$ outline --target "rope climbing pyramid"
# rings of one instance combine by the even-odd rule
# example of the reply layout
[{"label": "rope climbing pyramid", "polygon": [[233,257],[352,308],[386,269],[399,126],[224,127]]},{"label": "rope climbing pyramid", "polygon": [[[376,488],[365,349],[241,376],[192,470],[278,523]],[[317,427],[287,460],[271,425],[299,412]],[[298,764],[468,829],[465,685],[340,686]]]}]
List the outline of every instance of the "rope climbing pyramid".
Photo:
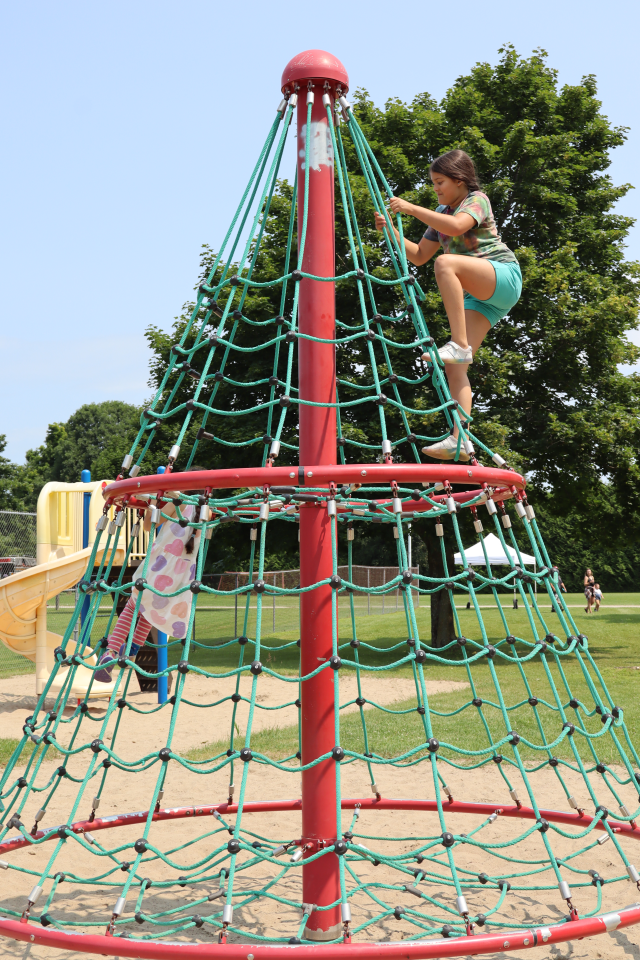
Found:
[{"label": "rope climbing pyramid", "polygon": [[[105,506],[79,599],[44,691],[0,780],[0,857],[16,907],[0,907],[1,935],[87,954],[155,958],[215,956],[251,960],[292,949],[328,958],[344,954],[426,958],[514,950],[590,936],[637,923],[640,760],[623,717],[565,603],[521,477],[471,431],[472,419],[452,399],[425,320],[423,292],[392,229],[385,202],[393,194],[347,100],[348,77],[340,61],[319,50],[292,59],[282,78],[282,99],[240,205],[181,336],[117,481],[105,489]],[[354,542],[363,524],[385,525],[397,548],[398,576],[379,587],[360,586],[352,575]],[[263,242],[290,136],[298,154],[282,275],[263,273]],[[205,562],[220,528],[229,523],[251,544],[247,581],[227,591],[205,585]],[[198,603],[237,597],[244,607],[242,634],[207,647],[215,666],[199,666],[194,624]],[[346,158],[354,156],[374,209],[385,216],[389,277],[369,268]],[[406,629],[390,643],[360,639],[357,598],[401,589]],[[133,582],[109,578],[117,549],[122,550],[127,512],[137,514],[127,552],[146,513],[165,554],[149,551]],[[298,713],[299,747],[286,756],[255,748],[259,712],[277,708]],[[289,524],[300,531],[300,585],[285,589],[265,579],[265,556]],[[407,553],[407,523],[433,524],[442,547],[445,577],[412,574]],[[263,606],[275,596],[300,599],[300,638],[264,645]],[[170,635],[168,667],[153,674],[134,661],[137,614]],[[415,599],[441,593],[450,601],[457,639],[442,648],[431,644]],[[131,698],[136,673],[147,679],[173,677],[173,694],[165,703],[144,711]],[[198,711],[202,742],[226,745],[194,760],[177,747],[186,708]],[[430,694],[430,670],[446,664],[465,695],[444,711]],[[411,704],[398,709],[376,702],[376,683],[401,671],[412,687]],[[363,348],[369,364],[356,383],[336,380],[336,350]],[[468,564],[459,528],[468,510],[487,565],[479,571]],[[433,465],[420,462],[421,445],[457,435],[455,461]],[[149,752],[137,752],[135,730],[168,716],[167,735]],[[349,429],[354,408],[367,404],[375,413],[375,439]],[[343,219],[351,258],[340,274],[335,269],[336,208]],[[492,569],[483,539],[493,532],[511,563],[505,574]],[[148,462],[155,436],[174,436],[163,474]],[[123,598],[131,610],[121,651],[107,648]],[[99,712],[89,696],[105,671],[115,682],[106,710]],[[357,306],[352,316],[335,315],[336,285],[351,285]],[[500,599],[506,589],[516,590],[524,629],[510,625]],[[418,378],[405,377],[407,352],[419,348],[432,358]],[[79,668],[94,672],[88,694],[77,704],[70,691]],[[448,569],[443,536],[448,525],[462,558],[462,570]],[[251,380],[251,356],[258,353],[273,360],[271,376]],[[100,611],[110,614],[96,665],[91,638]],[[275,653],[299,660],[297,672],[268,666]],[[377,717],[391,725],[391,747],[378,747]],[[379,307],[392,288],[403,308],[386,314]],[[127,807],[134,783],[147,797],[141,810]],[[200,469],[220,451],[230,467]],[[190,691],[196,678],[210,692],[196,702]],[[525,572],[524,552],[534,554],[537,573]],[[277,706],[264,706],[266,689],[277,692]],[[255,343],[248,348],[239,334],[250,326]],[[429,437],[424,426],[436,423],[445,433]],[[344,719],[355,709],[357,736]],[[345,544],[348,576],[338,558]]]}]

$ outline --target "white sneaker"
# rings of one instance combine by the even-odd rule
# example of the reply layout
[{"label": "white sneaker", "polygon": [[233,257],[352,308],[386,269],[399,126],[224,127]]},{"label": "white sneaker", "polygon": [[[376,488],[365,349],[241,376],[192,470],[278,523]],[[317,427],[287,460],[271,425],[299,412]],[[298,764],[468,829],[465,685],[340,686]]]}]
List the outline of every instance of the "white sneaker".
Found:
[{"label": "white sneaker", "polygon": [[[473,355],[471,347],[463,348],[451,340],[438,350],[439,357],[442,363],[459,364],[469,364],[473,362]],[[427,353],[423,355],[423,359],[430,363],[430,355]]]},{"label": "white sneaker", "polygon": [[[441,460],[453,460],[455,456],[456,450],[458,443],[458,439],[450,435],[443,440],[429,446],[422,448],[423,453],[433,458]],[[463,442],[460,442],[459,461],[464,462],[468,462],[470,458],[464,449]]]}]

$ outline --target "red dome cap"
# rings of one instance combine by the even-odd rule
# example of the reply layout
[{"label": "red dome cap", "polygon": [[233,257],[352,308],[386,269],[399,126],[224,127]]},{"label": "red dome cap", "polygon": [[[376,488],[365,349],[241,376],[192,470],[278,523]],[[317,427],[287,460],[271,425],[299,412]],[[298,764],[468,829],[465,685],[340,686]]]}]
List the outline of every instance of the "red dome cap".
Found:
[{"label": "red dome cap", "polygon": [[282,75],[281,86],[282,91],[285,86],[311,79],[329,80],[341,84],[345,93],[348,91],[349,85],[348,75],[342,63],[330,53],[320,50],[307,50],[294,57],[287,65]]}]

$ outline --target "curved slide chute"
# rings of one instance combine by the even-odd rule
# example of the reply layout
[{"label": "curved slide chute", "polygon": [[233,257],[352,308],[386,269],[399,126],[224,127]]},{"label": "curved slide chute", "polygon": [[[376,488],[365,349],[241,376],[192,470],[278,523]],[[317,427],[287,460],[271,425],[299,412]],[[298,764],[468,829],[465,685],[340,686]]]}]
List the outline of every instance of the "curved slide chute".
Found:
[{"label": "curved slide chute", "polygon": [[[14,653],[25,657],[36,663],[36,693],[41,694],[54,666],[54,651],[64,638],[47,629],[47,603],[64,591],[72,588],[84,577],[91,554],[96,522],[103,511],[102,491],[108,481],[84,483],[47,483],[39,495],[37,514],[37,565],[0,580],[0,640]],[[78,667],[71,692],[73,696],[85,697],[92,674],[90,670]],[[96,684],[90,694],[91,698],[110,696],[113,684]],[[50,688],[51,695],[55,696],[66,679],[67,670],[60,670]],[[125,550],[117,550],[115,564],[124,562]],[[96,661],[93,656],[86,662],[92,666]],[[95,560],[100,561],[103,551],[99,550]],[[85,493],[89,495],[85,510],[84,501]]]}]

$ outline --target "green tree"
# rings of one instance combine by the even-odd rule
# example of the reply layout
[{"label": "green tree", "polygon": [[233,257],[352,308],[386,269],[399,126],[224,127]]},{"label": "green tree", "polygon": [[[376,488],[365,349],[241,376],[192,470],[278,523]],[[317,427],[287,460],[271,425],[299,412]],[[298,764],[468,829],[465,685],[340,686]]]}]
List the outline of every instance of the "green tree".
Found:
[{"label": "green tree", "polygon": [[[358,97],[358,118],[395,192],[419,203],[435,204],[428,176],[429,163],[442,152],[459,146],[473,157],[492,203],[502,238],[516,252],[523,272],[523,296],[508,318],[498,324],[479,352],[472,370],[475,431],[527,475],[533,488],[553,492],[547,502],[547,516],[560,519],[570,512],[576,531],[588,529],[594,541],[605,538],[611,550],[639,537],[640,527],[639,447],[640,377],[621,373],[618,365],[636,363],[640,352],[626,337],[637,325],[639,268],[624,259],[624,240],[633,221],[614,212],[614,205],[628,190],[630,185],[614,186],[607,172],[612,149],[625,142],[625,129],[612,127],[597,101],[595,77],[587,76],[579,85],[557,88],[557,72],[548,66],[542,50],[525,60],[507,45],[497,65],[477,64],[469,74],[458,79],[439,105],[423,94],[407,105],[393,99],[380,111],[364,93]],[[430,328],[438,340],[449,332],[429,265],[419,272],[421,283],[429,287]],[[408,220],[408,235],[417,238],[424,228]],[[432,576],[438,569],[438,556],[432,545]],[[430,540],[430,529],[416,525]]]},{"label": "green tree", "polygon": [[[436,205],[428,174],[430,161],[445,151],[460,146],[474,157],[503,238],[518,255],[524,278],[523,296],[508,318],[501,321],[486,340],[472,368],[475,432],[529,478],[530,485],[544,494],[546,515],[560,519],[565,515],[595,538],[606,538],[611,551],[640,536],[640,472],[637,455],[640,439],[640,376],[620,372],[620,365],[637,363],[640,352],[627,338],[637,324],[639,267],[624,260],[624,242],[632,221],[613,210],[630,185],[614,186],[608,173],[612,150],[625,142],[625,129],[613,127],[602,112],[593,76],[559,89],[556,71],[549,67],[543,50],[523,59],[508,45],[495,66],[483,62],[458,79],[439,104],[425,92],[408,104],[393,98],[380,110],[363,90],[355,96],[355,113],[394,191],[419,204]],[[373,228],[373,206],[347,133],[344,140],[359,223],[370,270],[385,279],[393,275],[385,250]],[[256,269],[261,278],[282,276],[292,188],[282,183],[269,215]],[[336,353],[341,400],[354,398],[362,367],[370,365],[366,345],[360,340]],[[426,295],[424,310],[431,334],[441,343],[449,334],[431,263],[416,272]],[[379,421],[376,409],[369,405],[349,409],[343,417],[343,435],[379,443]],[[184,315],[169,335],[150,328],[148,336],[155,355],[152,384],[161,382],[171,347],[184,328]],[[233,358],[239,381],[268,377],[273,355],[261,352]],[[272,319],[279,311],[279,291],[275,288],[249,298],[244,313],[254,321]],[[228,449],[212,445],[196,453],[213,467],[233,456],[233,463],[257,462],[256,446]],[[354,283],[337,287],[337,316],[351,322],[360,315]],[[351,260],[340,202],[336,193],[336,237],[338,272],[350,269]],[[433,637],[443,643],[453,630],[448,599],[433,605]],[[441,555],[430,525],[417,523],[414,532],[423,531],[431,575],[442,575]],[[225,383],[216,397],[234,409],[268,396],[256,389],[251,397]],[[241,346],[253,347],[274,329],[240,322],[234,338]],[[418,353],[405,349],[393,371],[415,379],[424,373]],[[234,421],[220,416],[210,428],[217,436],[237,438]],[[380,312],[391,316],[400,305],[391,287],[376,304]],[[414,337],[409,325],[388,323],[387,330],[395,340]],[[434,418],[424,414],[409,421],[422,432],[434,432]],[[414,220],[406,220],[406,234],[417,239],[424,228]],[[402,436],[405,431],[387,408],[393,436]],[[259,436],[258,416],[249,430],[243,421],[242,437]],[[167,423],[162,441],[167,450],[174,432]],[[202,276],[210,267],[213,254],[205,249]],[[410,458],[410,447],[398,447],[399,460]],[[192,388],[186,386],[176,400],[187,399]],[[453,543],[447,542],[447,554],[452,564]],[[280,463],[296,457],[284,450]],[[193,441],[198,424],[194,422],[188,439]],[[286,437],[294,442],[295,424]]]},{"label": "green tree", "polygon": [[0,509],[5,510],[10,510],[21,509],[16,504],[14,489],[16,466],[7,458],[3,456],[6,446],[6,434],[0,434]]},{"label": "green tree", "polygon": [[536,490],[536,517],[541,528],[544,532],[545,542],[550,555],[559,569],[567,590],[581,593],[583,589],[583,579],[586,568],[591,568],[604,593],[620,591],[637,591],[640,565],[640,542],[631,538],[626,542],[620,538],[614,539],[594,537],[589,517],[585,515],[584,507],[578,504],[564,512],[558,511],[552,491]]},{"label": "green tree", "polygon": [[637,325],[639,267],[624,260],[624,240],[633,221],[614,212],[614,206],[630,185],[614,186],[608,174],[611,150],[625,142],[625,129],[612,127],[601,111],[594,76],[585,77],[580,85],[558,88],[556,71],[548,67],[542,50],[523,60],[508,46],[496,67],[479,63],[468,76],[460,77],[439,106],[421,96],[408,107],[393,100],[380,112],[364,95],[359,102],[359,119],[397,193],[433,202],[428,179],[428,162],[445,150],[460,146],[472,155],[490,197],[502,237],[517,254],[525,277],[523,295],[508,320],[501,321],[484,344],[473,370],[477,428],[484,436],[497,430],[513,460],[539,483],[552,486],[558,507],[573,505],[577,496],[587,497],[607,479],[606,497],[613,493],[640,523],[637,451],[639,443],[640,377],[619,372],[619,365],[637,362],[640,352],[626,337]]},{"label": "green tree", "polygon": [[[0,509],[35,512],[39,490],[50,477],[54,449],[64,431],[62,424],[53,424],[48,427],[45,443],[39,449],[27,451],[25,464],[19,465],[11,462],[4,457],[0,457]],[[4,450],[6,445],[4,436],[0,436],[0,452]]]},{"label": "green tree", "polygon": [[[27,451],[24,465],[15,465],[0,457],[0,492],[2,508],[35,511],[40,490],[44,484],[50,481],[76,482],[80,480],[82,469],[90,469],[93,479],[111,479],[118,475],[124,451],[134,438],[138,428],[140,412],[138,407],[119,401],[84,404],[64,423],[53,423],[48,426],[44,443],[39,447]],[[0,446],[1,453],[5,446]]]},{"label": "green tree", "polygon": [[63,433],[54,445],[50,479],[71,482],[79,480],[82,469],[90,469],[93,479],[112,478],[118,475],[124,450],[136,434],[139,424],[140,409],[135,406],[118,400],[84,404],[75,411],[63,425]]}]

